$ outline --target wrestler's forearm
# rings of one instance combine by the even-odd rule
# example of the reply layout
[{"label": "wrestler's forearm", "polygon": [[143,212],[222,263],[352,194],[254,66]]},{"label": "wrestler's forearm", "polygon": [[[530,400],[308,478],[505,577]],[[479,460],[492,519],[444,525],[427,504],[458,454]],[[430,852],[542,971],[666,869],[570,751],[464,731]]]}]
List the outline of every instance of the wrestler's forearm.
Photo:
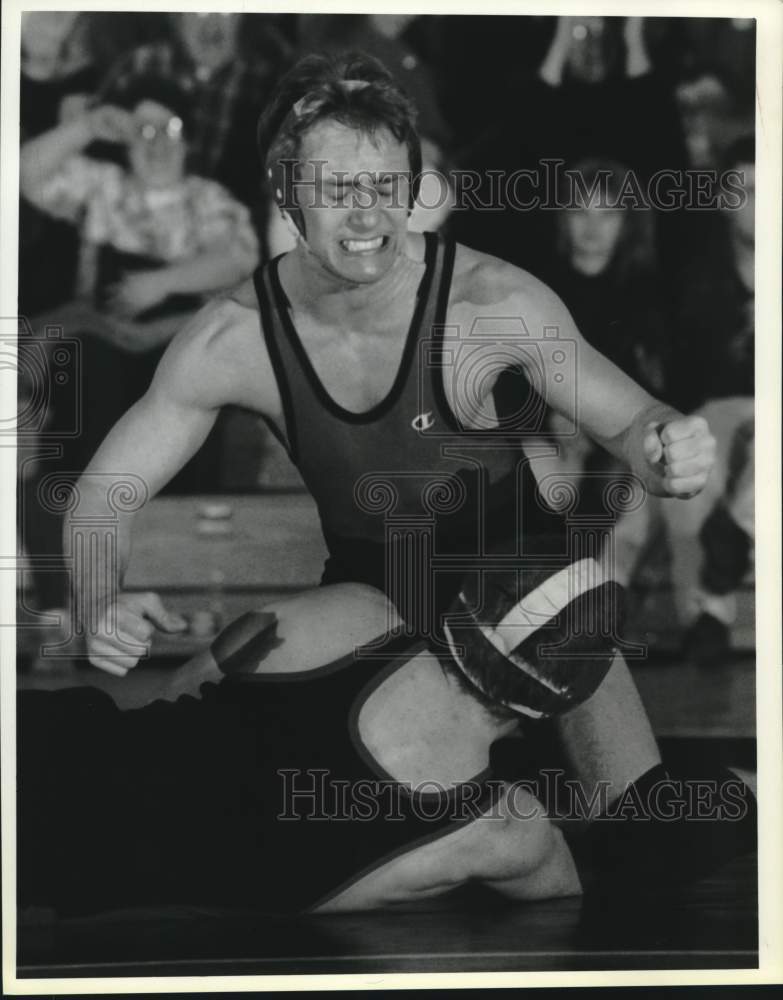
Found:
[{"label": "wrestler's forearm", "polygon": [[89,466],[74,486],[74,508],[66,514],[64,521],[64,552],[71,557],[71,584],[74,614],[86,630],[96,627],[103,610],[121,591],[130,558],[132,525],[134,514],[116,509],[124,505],[115,492],[129,488],[121,476],[112,477],[92,473]]}]

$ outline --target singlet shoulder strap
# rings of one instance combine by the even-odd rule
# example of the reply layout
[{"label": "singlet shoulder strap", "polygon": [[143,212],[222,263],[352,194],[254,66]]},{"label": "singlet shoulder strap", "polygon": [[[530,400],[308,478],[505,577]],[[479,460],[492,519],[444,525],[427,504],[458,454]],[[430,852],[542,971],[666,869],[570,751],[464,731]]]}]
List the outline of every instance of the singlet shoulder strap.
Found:
[{"label": "singlet shoulder strap", "polygon": [[277,309],[273,307],[274,299],[270,269],[277,266],[280,260],[280,255],[254,271],[253,279],[259,305],[262,332],[282,403],[285,432],[266,417],[266,421],[270,429],[287,450],[292,461],[296,462],[296,433],[295,412],[290,385],[281,351],[281,342],[285,336],[282,321]]}]

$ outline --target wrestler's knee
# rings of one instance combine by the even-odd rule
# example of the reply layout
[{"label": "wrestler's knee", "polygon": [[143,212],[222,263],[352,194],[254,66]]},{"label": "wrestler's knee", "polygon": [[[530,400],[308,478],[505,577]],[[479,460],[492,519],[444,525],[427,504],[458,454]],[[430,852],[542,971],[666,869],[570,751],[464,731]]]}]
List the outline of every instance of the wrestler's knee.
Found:
[{"label": "wrestler's knee", "polygon": [[491,840],[491,850],[487,858],[489,867],[496,873],[508,875],[518,875],[535,870],[547,862],[558,847],[559,840],[557,828],[551,823],[541,802],[521,784],[510,786],[498,809],[496,817],[492,819],[493,833]]}]

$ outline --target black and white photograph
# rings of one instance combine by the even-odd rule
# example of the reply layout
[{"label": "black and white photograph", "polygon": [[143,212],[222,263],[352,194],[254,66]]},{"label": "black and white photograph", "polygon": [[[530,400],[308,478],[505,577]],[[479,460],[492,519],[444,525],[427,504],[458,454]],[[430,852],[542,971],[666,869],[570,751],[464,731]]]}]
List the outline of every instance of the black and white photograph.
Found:
[{"label": "black and white photograph", "polygon": [[781,822],[780,697],[780,286],[781,8],[775,4],[561,4],[546,15],[520,4],[304,12],[295,5],[78,6],[14,2],[3,9],[2,524],[3,977],[5,993],[156,992],[229,988],[404,987],[433,972],[466,986],[596,983],[761,982],[780,975]]}]

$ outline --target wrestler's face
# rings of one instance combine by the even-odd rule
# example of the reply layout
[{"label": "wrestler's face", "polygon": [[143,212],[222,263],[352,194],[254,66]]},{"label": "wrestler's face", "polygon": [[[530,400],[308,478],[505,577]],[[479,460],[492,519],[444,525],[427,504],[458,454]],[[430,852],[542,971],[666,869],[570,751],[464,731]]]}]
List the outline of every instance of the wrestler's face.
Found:
[{"label": "wrestler's face", "polygon": [[567,211],[567,226],[570,239],[572,265],[586,273],[599,273],[609,264],[621,234],[624,220],[623,210],[606,207],[591,206]]},{"label": "wrestler's face", "polygon": [[384,277],[404,247],[407,229],[410,167],[407,147],[384,128],[371,136],[334,121],[322,121],[313,126],[302,138],[296,198],[303,217],[307,247],[326,270],[350,283],[370,283]]}]

